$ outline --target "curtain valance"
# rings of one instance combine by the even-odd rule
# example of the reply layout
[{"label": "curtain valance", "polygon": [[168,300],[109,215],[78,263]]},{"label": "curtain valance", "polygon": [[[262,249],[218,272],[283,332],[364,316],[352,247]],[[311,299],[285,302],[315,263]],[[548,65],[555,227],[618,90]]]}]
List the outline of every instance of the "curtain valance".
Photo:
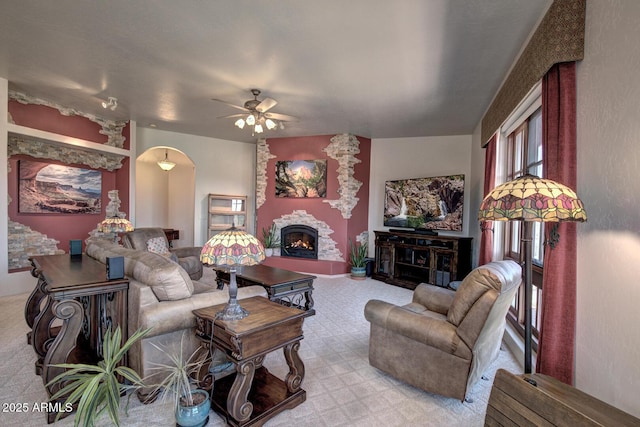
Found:
[{"label": "curtain valance", "polygon": [[584,53],[584,43],[586,0],[555,0],[552,4],[493,101],[482,120],[481,127],[481,139],[483,148],[488,142],[491,137],[532,88],[555,63],[577,61],[583,59]]}]

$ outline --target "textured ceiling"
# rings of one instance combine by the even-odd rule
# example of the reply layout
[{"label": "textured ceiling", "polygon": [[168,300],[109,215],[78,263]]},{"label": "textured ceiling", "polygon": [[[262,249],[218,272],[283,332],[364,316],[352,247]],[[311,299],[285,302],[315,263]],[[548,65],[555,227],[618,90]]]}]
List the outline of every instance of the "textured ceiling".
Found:
[{"label": "textured ceiling", "polygon": [[[251,130],[234,128],[233,120],[217,118],[239,111],[212,98],[240,105],[252,97],[249,90],[257,87],[280,103],[270,111],[299,117],[299,122],[288,123],[285,129],[262,134],[268,137],[347,133],[376,138],[472,134],[525,40],[548,7],[552,0],[327,0],[317,1],[287,0],[217,0],[213,1],[137,0],[88,1],[84,0],[24,0],[3,2],[0,23],[0,76],[8,79],[11,89],[111,119],[136,120],[139,126],[232,140],[252,142]],[[102,109],[100,102],[110,96],[120,99],[116,112]]]}]

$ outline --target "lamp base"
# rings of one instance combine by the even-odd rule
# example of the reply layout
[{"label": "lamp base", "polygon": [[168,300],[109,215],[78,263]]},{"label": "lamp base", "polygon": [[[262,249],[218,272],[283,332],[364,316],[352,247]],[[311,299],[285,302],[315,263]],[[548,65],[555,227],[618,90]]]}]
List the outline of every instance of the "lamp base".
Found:
[{"label": "lamp base", "polygon": [[240,320],[248,316],[249,312],[243,308],[236,301],[227,303],[222,311],[216,313],[216,319],[220,319],[224,321],[231,321]]}]

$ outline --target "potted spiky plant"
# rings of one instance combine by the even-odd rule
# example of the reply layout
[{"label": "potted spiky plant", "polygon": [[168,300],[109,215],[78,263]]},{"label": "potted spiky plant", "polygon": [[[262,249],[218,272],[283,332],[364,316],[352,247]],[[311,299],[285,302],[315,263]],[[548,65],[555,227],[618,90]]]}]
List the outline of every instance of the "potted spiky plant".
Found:
[{"label": "potted spiky plant", "polygon": [[144,382],[159,378],[159,382],[152,384],[153,388],[152,395],[161,394],[163,402],[169,396],[174,402],[176,422],[179,426],[202,426],[206,424],[210,409],[210,399],[208,391],[196,388],[196,382],[194,378],[204,363],[205,359],[198,359],[198,349],[187,358],[183,352],[185,337],[183,333],[180,344],[180,348],[173,351],[169,349],[152,344],[157,349],[169,357],[169,363],[154,363],[153,373]]},{"label": "potted spiky plant", "polygon": [[367,256],[368,248],[366,244],[360,243],[353,243],[351,239],[349,239],[350,260],[351,268],[351,278],[358,280],[364,280],[366,277],[366,270]]},{"label": "potted spiky plant", "polygon": [[[106,411],[115,426],[120,426],[120,410],[121,395],[129,391],[140,388],[143,384],[141,378],[133,369],[120,364],[127,352],[135,342],[149,333],[150,329],[138,330],[123,344],[121,331],[119,325],[113,333],[110,326],[106,331],[102,346],[103,359],[96,365],[68,363],[52,365],[66,370],[51,380],[46,387],[50,387],[60,382],[61,388],[51,397],[51,401],[61,400],[66,404],[77,406],[74,421],[74,426],[93,427],[97,419]],[[59,413],[56,420],[60,418],[63,413]]]},{"label": "potted spiky plant", "polygon": [[[266,255],[269,256],[275,255],[275,251],[280,248],[280,238],[277,232],[276,224],[274,222],[268,230],[264,228],[262,230],[262,242],[264,246]],[[279,250],[278,253],[279,256]]]}]

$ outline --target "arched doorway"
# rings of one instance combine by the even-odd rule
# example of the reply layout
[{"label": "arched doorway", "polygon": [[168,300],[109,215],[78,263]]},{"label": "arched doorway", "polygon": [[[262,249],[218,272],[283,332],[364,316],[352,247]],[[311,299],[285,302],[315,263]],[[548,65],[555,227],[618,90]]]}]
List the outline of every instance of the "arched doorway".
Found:
[{"label": "arched doorway", "polygon": [[[157,146],[149,149],[136,158],[135,201],[135,219],[134,223],[136,227],[159,227],[180,230],[180,239],[173,242],[174,247],[194,246],[195,173],[195,166],[192,160],[182,152],[173,148],[164,146]],[[165,158],[165,152],[171,162],[177,163],[171,171],[164,171],[158,166],[157,162]]]}]

